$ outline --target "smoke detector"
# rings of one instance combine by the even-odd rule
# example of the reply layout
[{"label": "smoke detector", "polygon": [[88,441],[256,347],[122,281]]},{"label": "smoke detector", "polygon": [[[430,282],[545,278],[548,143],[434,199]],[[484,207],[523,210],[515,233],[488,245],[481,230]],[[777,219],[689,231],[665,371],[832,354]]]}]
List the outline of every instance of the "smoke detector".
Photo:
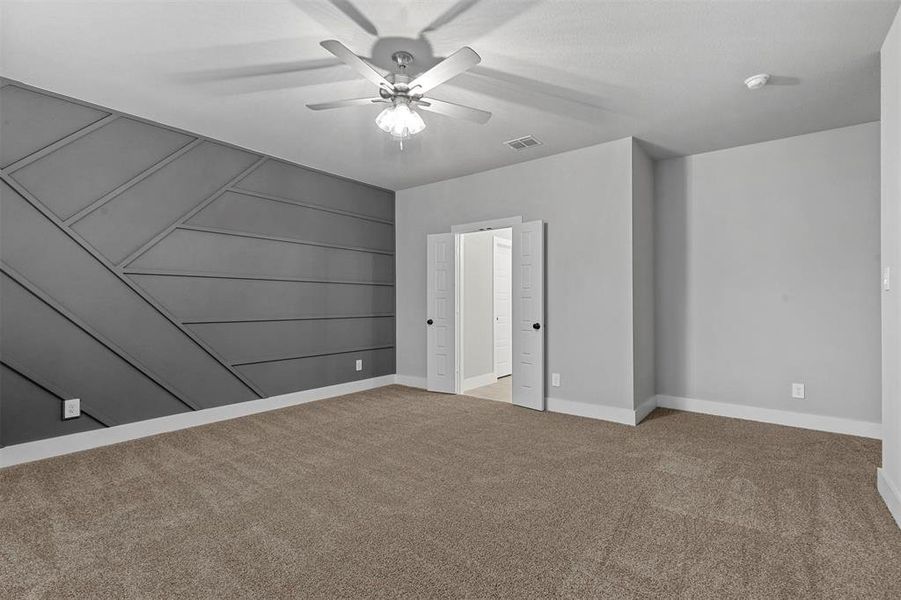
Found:
[{"label": "smoke detector", "polygon": [[770,75],[765,73],[761,74],[754,75],[745,79],[744,83],[748,89],[753,90],[759,89],[765,86],[769,82]]}]

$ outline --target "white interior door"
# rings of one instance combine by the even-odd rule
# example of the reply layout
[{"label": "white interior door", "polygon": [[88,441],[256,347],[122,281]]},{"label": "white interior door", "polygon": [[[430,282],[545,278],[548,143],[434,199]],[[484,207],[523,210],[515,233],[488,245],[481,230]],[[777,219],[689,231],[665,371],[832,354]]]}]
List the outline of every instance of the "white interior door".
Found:
[{"label": "white interior door", "polygon": [[513,403],[537,410],[545,410],[544,363],[544,228],[542,220],[513,225],[512,289],[513,301],[512,315],[513,319]]},{"label": "white interior door", "polygon": [[494,298],[494,350],[495,376],[499,378],[510,375],[512,370],[512,241],[503,238],[495,237],[494,242],[493,274],[494,286],[493,292]]},{"label": "white interior door", "polygon": [[427,335],[427,389],[431,391],[455,393],[455,312],[454,308],[455,248],[454,233],[427,235],[427,319],[426,323]]}]

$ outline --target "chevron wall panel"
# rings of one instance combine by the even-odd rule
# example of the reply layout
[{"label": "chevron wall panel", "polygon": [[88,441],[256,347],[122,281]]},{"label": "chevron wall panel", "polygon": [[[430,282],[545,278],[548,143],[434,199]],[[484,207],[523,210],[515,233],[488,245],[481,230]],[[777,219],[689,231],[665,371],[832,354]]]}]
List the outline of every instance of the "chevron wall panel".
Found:
[{"label": "chevron wall panel", "polygon": [[[5,82],[0,93],[0,316],[0,446],[394,373],[394,193],[335,177],[14,82]],[[61,399],[73,397],[82,399],[83,417],[70,421],[61,420]],[[363,371],[354,370],[357,359],[365,361]]]}]

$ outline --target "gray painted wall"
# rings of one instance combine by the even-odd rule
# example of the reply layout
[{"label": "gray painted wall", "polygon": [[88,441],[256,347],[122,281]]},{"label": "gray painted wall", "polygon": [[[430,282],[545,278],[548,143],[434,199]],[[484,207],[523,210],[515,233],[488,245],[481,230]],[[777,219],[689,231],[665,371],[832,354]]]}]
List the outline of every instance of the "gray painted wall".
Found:
[{"label": "gray painted wall", "polygon": [[884,475],[894,484],[896,490],[901,489],[901,386],[898,381],[901,376],[901,355],[899,351],[899,329],[901,325],[901,304],[898,299],[901,281],[901,168],[901,85],[901,11],[896,16],[881,51],[881,121],[882,265],[891,268],[892,290],[882,294],[882,390],[883,462]]},{"label": "gray painted wall", "polygon": [[464,177],[397,192],[397,332],[398,374],[423,378],[426,374],[426,271],[425,252],[426,234],[450,231],[452,225],[521,215],[525,221],[541,219],[547,223],[546,304],[547,383],[551,372],[561,372],[561,387],[547,389],[554,398],[631,409],[634,405],[633,375],[632,266],[632,139],[630,138]]},{"label": "gray painted wall", "polygon": [[[657,352],[657,392],[662,394],[875,422],[880,421],[879,264],[879,123],[872,123],[682,158],[659,161],[656,168]],[[806,383],[807,399],[791,399],[791,383]]]},{"label": "gray painted wall", "polygon": [[[394,193],[303,168],[18,84],[5,82],[0,91],[0,208],[0,364],[0,445],[12,444],[386,374],[394,373]],[[62,422],[60,399],[80,397],[85,416]],[[355,371],[355,359],[363,359],[363,371]]]}]

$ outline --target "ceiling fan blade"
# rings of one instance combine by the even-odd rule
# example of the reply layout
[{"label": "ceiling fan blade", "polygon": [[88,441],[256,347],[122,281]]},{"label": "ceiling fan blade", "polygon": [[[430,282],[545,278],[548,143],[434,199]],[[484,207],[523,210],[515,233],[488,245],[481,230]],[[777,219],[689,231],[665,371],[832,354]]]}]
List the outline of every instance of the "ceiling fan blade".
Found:
[{"label": "ceiling fan blade", "polygon": [[424,110],[455,118],[467,120],[480,124],[486,124],[493,114],[490,112],[446,101],[430,98],[416,101],[416,105]]},{"label": "ceiling fan blade", "polygon": [[435,31],[451,22],[465,12],[474,6],[480,0],[458,0],[455,4],[435,19],[420,32],[420,35]]},{"label": "ceiling fan blade", "polygon": [[353,3],[348,0],[329,0],[329,2],[366,32],[373,36],[378,36],[378,31],[374,25]]},{"label": "ceiling fan blade", "polygon": [[390,101],[379,97],[377,98],[365,98],[349,99],[322,103],[314,104],[306,104],[307,108],[318,111],[319,110],[325,110],[348,107],[369,105],[379,103],[386,103]]},{"label": "ceiling fan blade", "polygon": [[413,94],[420,95],[458,75],[478,64],[481,60],[480,56],[470,48],[465,46],[410,82],[409,87]]},{"label": "ceiling fan blade", "polygon": [[320,45],[340,59],[364,77],[379,86],[387,89],[393,91],[393,85],[371,66],[365,62],[341,43],[336,40],[327,40],[320,43]]}]

